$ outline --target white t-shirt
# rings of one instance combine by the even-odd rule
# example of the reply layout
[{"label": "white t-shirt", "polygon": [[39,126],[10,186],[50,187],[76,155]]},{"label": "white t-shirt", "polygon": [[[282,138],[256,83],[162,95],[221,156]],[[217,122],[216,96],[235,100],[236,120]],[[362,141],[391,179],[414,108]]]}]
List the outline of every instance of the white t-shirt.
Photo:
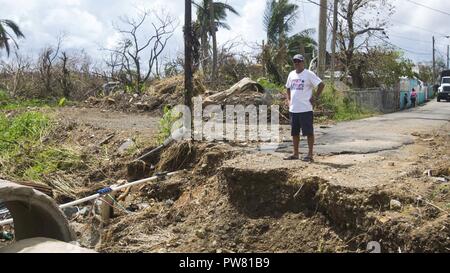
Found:
[{"label": "white t-shirt", "polygon": [[289,111],[292,113],[304,113],[313,111],[313,107],[310,101],[313,94],[313,88],[317,87],[322,81],[314,72],[304,69],[303,73],[298,74],[295,70],[290,73],[286,84],[286,88],[290,89],[291,95],[291,103]]}]

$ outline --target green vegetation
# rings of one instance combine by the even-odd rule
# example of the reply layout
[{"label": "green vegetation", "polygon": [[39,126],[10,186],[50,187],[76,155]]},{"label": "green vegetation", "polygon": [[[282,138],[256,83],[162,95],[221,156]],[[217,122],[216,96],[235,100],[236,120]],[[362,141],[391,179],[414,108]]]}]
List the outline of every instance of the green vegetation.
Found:
[{"label": "green vegetation", "polygon": [[283,85],[277,84],[270,81],[269,79],[265,78],[259,78],[257,81],[260,85],[264,87],[264,89],[269,90],[276,90],[280,92],[284,92],[285,88]]},{"label": "green vegetation", "polygon": [[18,101],[12,101],[6,104],[0,104],[0,110],[10,111],[13,110],[18,110],[26,108],[44,108],[53,106],[54,103],[51,103],[36,99],[28,99],[30,100]]},{"label": "green vegetation", "polygon": [[377,114],[374,112],[359,106],[358,104],[347,97],[340,93],[336,90],[329,84],[327,84],[322,94],[319,104],[319,106],[323,111],[332,113],[330,117],[336,121],[344,121],[360,119],[366,118]]},{"label": "green vegetation", "polygon": [[[327,83],[325,89],[322,94],[321,98],[318,105],[317,104],[316,110],[322,112],[326,115],[318,120],[321,121],[325,121],[330,119],[336,121],[346,121],[360,119],[369,117],[377,114],[374,112],[359,106],[357,103],[346,97],[341,93],[334,89],[331,84]],[[283,85],[276,84],[265,78],[261,78],[256,81],[263,86],[266,90],[277,91],[283,95],[285,89]],[[284,105],[285,102],[283,98],[281,101],[274,100],[274,104]]]},{"label": "green vegetation", "polygon": [[44,145],[43,141],[51,131],[52,123],[50,119],[45,115],[41,113],[32,111],[23,113],[13,117],[8,117],[2,113],[0,115],[0,172],[13,177],[37,181],[42,179],[43,175],[47,175],[59,171],[71,171],[82,167],[83,165],[80,155],[70,149],[53,147],[50,145]]},{"label": "green vegetation", "polygon": [[8,57],[10,53],[10,47],[11,47],[10,43],[13,42],[13,44],[17,49],[18,47],[16,40],[11,34],[12,32],[18,38],[25,38],[25,37],[18,25],[14,22],[10,20],[6,19],[0,19],[0,49],[5,49]]},{"label": "green vegetation", "polygon": [[7,103],[9,100],[10,99],[8,95],[5,90],[0,89],[0,106],[3,103]]},{"label": "green vegetation", "polygon": [[8,111],[19,110],[30,108],[44,108],[55,107],[60,106],[58,107],[63,107],[71,103],[65,98],[61,98],[60,100],[50,101],[38,99],[14,99],[9,96],[6,92],[0,89],[0,110]]},{"label": "green vegetation", "polygon": [[173,109],[167,106],[165,106],[163,110],[164,114],[159,123],[159,132],[157,136],[156,140],[158,144],[162,144],[171,134],[171,130],[176,121],[180,119],[181,117],[181,113],[177,115],[175,115]]}]

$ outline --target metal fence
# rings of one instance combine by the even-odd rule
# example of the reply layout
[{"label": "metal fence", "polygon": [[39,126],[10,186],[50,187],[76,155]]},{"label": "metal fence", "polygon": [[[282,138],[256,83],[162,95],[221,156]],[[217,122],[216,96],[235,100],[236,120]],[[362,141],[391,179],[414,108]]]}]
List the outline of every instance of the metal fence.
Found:
[{"label": "metal fence", "polygon": [[[402,78],[397,86],[389,88],[379,88],[357,89],[347,89],[341,90],[346,96],[358,104],[359,106],[383,113],[390,113],[410,108],[411,106],[411,92],[414,87],[417,93],[417,104],[422,104],[434,98],[435,96],[435,91],[432,86],[427,85],[415,79]],[[407,104],[404,100],[406,94]]]},{"label": "metal fence", "polygon": [[369,89],[362,89],[348,90],[342,91],[346,96],[355,102],[360,106],[374,111],[386,113],[394,112],[399,110],[399,98],[400,94],[397,88],[386,89],[380,88],[373,88]]}]

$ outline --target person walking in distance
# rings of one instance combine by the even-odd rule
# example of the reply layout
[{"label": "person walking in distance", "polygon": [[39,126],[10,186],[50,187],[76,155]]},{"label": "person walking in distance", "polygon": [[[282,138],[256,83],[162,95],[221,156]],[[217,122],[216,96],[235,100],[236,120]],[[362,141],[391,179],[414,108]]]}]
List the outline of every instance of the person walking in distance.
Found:
[{"label": "person walking in distance", "polygon": [[[302,160],[306,162],[313,162],[313,151],[315,142],[314,127],[314,115],[313,110],[315,103],[320,96],[325,86],[321,79],[313,72],[305,68],[304,57],[299,54],[293,57],[293,59],[295,70],[289,74],[286,85],[287,91],[287,103],[289,107],[291,127],[291,134],[293,138],[294,150],[292,155],[283,159],[288,160],[295,160],[299,159],[300,133],[307,138],[309,151],[307,156],[305,156]],[[317,88],[316,94],[314,94],[313,88]]]},{"label": "person walking in distance", "polygon": [[411,107],[416,107],[417,93],[413,87],[411,94],[411,99],[410,97],[411,103]]}]

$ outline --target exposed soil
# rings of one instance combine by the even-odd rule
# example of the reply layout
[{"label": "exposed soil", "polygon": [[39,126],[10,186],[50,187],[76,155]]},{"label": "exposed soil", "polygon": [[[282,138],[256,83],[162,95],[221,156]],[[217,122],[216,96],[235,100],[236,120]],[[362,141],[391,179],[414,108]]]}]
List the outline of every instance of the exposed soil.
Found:
[{"label": "exposed soil", "polygon": [[[104,252],[365,252],[370,241],[380,242],[383,252],[450,252],[450,165],[449,160],[450,124],[428,133],[412,132],[414,143],[395,150],[364,154],[350,154],[319,156],[313,164],[296,161],[287,162],[282,160],[283,154],[260,152],[249,144],[178,142],[144,162],[132,162],[137,157],[154,148],[153,136],[157,130],[157,117],[138,114],[109,113],[101,110],[66,107],[52,112],[60,118],[57,129],[47,140],[52,143],[73,148],[83,154],[87,167],[75,173],[56,174],[41,181],[53,188],[55,199],[61,203],[88,195],[103,187],[125,180],[131,181],[151,176],[160,171],[186,170],[167,180],[132,188],[114,207],[114,216],[108,225],[100,223],[91,204],[87,204],[85,213],[76,214],[70,220],[82,245]],[[118,149],[129,139],[134,141],[133,147],[122,154]]]},{"label": "exposed soil", "polygon": [[[449,184],[438,181],[436,177],[449,177],[448,131],[442,130],[429,135],[418,135],[416,144],[404,147],[396,152],[386,152],[368,155],[345,155],[317,158],[314,164],[299,162],[283,162],[279,156],[255,152],[249,153],[226,144],[201,144],[185,142],[169,148],[160,157],[174,160],[161,160],[158,169],[171,171],[188,168],[187,172],[163,182],[133,190],[124,203],[125,207],[137,209],[131,214],[127,215],[120,210],[109,226],[95,231],[98,239],[86,245],[103,252],[365,252],[369,242],[376,241],[380,243],[384,252],[448,252],[450,248],[450,207]],[[76,224],[80,230],[86,224],[86,218]],[[182,161],[177,160],[174,154],[186,155]],[[90,220],[87,225],[100,225],[94,220]],[[430,169],[433,176],[422,173]],[[422,139],[434,138],[431,143]],[[93,237],[81,232],[81,236]],[[204,173],[201,166],[208,167]],[[394,202],[399,202],[400,207],[396,207]]]}]

